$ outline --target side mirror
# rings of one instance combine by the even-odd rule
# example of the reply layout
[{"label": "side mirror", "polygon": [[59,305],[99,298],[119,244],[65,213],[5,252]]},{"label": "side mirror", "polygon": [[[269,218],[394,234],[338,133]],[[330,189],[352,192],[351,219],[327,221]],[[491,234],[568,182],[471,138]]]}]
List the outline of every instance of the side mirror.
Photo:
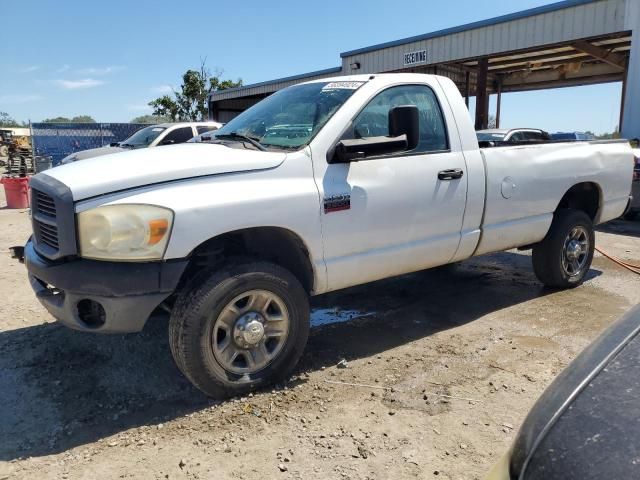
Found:
[{"label": "side mirror", "polygon": [[391,107],[388,114],[389,130],[389,136],[370,137],[359,139],[349,139],[341,140],[336,146],[335,152],[329,163],[347,163],[366,159],[372,157],[416,149],[419,142],[419,111],[417,106],[413,105]]},{"label": "side mirror", "polygon": [[170,145],[175,144],[175,141],[170,139],[164,139],[166,140],[162,140],[160,144],[163,145]]},{"label": "side mirror", "polygon": [[419,108],[414,105],[394,106],[389,112],[389,132],[391,137],[402,135],[407,135],[407,150],[413,150],[418,146],[420,138],[419,121]]}]

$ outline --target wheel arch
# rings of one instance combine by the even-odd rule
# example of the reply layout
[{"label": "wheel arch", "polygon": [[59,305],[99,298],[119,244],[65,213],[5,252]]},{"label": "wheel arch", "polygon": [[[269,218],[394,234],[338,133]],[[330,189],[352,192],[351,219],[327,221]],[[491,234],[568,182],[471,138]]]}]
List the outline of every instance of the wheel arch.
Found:
[{"label": "wheel arch", "polygon": [[601,188],[596,182],[581,182],[574,185],[567,190],[559,202],[554,212],[555,214],[558,210],[565,209],[574,209],[583,211],[590,217],[595,226],[598,222],[600,213],[602,209],[602,201],[603,197]]},{"label": "wheel arch", "polygon": [[189,278],[202,268],[211,267],[221,263],[231,257],[249,257],[271,261],[290,271],[300,282],[307,293],[311,293],[317,285],[317,278],[309,248],[301,237],[291,230],[280,227],[250,227],[220,234],[201,243],[193,249],[189,256],[189,264],[183,275],[184,278]]}]

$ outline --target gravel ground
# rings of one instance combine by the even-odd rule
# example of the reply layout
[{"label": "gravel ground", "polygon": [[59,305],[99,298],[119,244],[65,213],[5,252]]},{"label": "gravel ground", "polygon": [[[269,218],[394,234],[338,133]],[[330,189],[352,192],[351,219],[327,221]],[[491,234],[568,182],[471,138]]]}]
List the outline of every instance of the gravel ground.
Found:
[{"label": "gravel ground", "polygon": [[[510,251],[478,258],[453,267],[422,272],[314,298],[313,325],[309,344],[295,376],[288,383],[246,397],[220,403],[209,400],[191,386],[173,365],[166,338],[167,318],[153,318],[141,334],[102,336],[72,331],[57,324],[36,301],[27,282],[24,266],[7,257],[7,247],[24,243],[29,234],[28,212],[3,208],[5,198],[0,195],[0,290],[4,293],[0,313],[0,480],[19,478],[58,479],[110,478],[229,479],[301,478],[352,479],[417,478],[480,479],[509,446],[527,412],[544,388],[597,334],[639,300],[638,278],[597,254],[587,283],[572,291],[543,290],[534,277],[527,252]],[[597,232],[597,244],[616,256],[640,262],[640,223],[614,221]],[[346,368],[336,367],[345,358]]]}]

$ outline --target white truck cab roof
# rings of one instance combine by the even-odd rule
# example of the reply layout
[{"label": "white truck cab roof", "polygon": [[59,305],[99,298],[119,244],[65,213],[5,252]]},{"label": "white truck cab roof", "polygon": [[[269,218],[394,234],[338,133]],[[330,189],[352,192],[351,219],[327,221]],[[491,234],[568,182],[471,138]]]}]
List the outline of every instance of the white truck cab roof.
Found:
[{"label": "white truck cab roof", "polygon": [[533,128],[515,128],[505,129],[496,128],[492,129],[488,129],[478,130],[476,133],[479,141],[497,141],[501,142],[516,141],[529,141],[534,140],[536,141],[549,140],[550,138],[548,133],[541,129]]}]

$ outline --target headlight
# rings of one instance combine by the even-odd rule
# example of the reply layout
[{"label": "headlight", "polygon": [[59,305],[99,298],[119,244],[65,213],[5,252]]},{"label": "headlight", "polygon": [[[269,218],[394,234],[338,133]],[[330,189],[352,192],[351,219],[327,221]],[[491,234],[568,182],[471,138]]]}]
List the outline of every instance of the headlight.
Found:
[{"label": "headlight", "polygon": [[157,260],[162,258],[168,242],[173,220],[173,211],[158,206],[144,205],[123,204],[103,206],[82,212],[77,215],[78,225],[80,255],[85,258],[113,260]]}]

